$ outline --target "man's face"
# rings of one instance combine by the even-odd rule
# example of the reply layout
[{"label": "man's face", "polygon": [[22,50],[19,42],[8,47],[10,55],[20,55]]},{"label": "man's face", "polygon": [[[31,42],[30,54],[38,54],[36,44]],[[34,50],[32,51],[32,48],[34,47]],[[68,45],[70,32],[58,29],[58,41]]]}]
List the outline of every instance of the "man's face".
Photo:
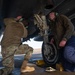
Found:
[{"label": "man's face", "polygon": [[55,20],[55,13],[53,12],[52,11],[49,15],[49,19],[51,20]]}]

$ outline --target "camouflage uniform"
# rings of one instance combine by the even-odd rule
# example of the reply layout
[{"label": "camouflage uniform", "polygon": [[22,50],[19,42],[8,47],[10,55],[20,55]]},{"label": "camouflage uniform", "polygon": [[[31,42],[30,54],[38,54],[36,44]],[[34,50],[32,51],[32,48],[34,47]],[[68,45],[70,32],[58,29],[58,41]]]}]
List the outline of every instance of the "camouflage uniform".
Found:
[{"label": "camouflage uniform", "polygon": [[3,37],[1,42],[2,52],[1,50],[2,56],[3,58],[2,63],[4,67],[2,70],[5,72],[2,74],[0,74],[1,75],[7,75],[12,72],[12,71],[14,68],[14,54],[25,54],[24,60],[26,60],[27,61],[25,65],[27,65],[27,63],[31,56],[33,51],[33,48],[32,48],[26,44],[21,44],[21,38],[25,37],[23,38],[27,37],[27,31],[23,24],[20,22],[16,22],[16,20],[12,18],[8,18],[4,19],[4,22],[6,26]]}]

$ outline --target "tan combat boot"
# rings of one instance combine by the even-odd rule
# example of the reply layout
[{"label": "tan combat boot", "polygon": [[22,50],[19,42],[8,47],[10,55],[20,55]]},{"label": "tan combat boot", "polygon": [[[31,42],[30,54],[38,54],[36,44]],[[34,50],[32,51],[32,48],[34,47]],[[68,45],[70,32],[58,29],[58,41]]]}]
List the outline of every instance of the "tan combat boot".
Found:
[{"label": "tan combat boot", "polygon": [[21,67],[21,73],[28,72],[32,72],[36,69],[33,67],[25,66],[27,65],[27,63],[26,65],[27,61],[24,61]]},{"label": "tan combat boot", "polygon": [[25,68],[21,68],[21,73],[28,72],[32,72],[36,69],[33,67],[26,66]]}]

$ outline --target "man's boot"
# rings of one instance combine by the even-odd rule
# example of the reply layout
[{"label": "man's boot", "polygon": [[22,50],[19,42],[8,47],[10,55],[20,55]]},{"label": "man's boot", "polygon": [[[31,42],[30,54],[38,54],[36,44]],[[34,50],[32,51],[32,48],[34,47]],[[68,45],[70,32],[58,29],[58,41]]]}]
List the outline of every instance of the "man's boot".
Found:
[{"label": "man's boot", "polygon": [[22,65],[21,68],[21,73],[28,72],[33,72],[35,69],[36,68],[27,66],[27,61],[24,60]]}]

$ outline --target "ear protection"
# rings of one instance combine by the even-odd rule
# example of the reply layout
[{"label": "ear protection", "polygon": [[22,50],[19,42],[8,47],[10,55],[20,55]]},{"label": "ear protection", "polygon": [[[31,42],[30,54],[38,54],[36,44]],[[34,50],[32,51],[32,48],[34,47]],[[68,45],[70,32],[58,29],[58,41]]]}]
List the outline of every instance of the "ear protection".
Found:
[{"label": "ear protection", "polygon": [[58,16],[59,15],[56,11],[55,15]]}]

